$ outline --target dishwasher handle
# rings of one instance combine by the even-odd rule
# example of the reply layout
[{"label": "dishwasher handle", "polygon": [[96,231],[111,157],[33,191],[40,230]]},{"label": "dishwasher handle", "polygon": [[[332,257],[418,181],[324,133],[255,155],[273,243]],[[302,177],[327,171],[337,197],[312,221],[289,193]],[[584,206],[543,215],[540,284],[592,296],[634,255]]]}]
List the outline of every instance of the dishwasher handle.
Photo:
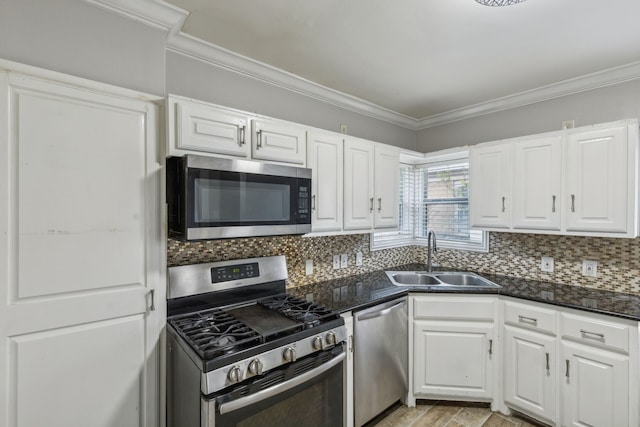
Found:
[{"label": "dishwasher handle", "polygon": [[384,316],[388,314],[397,309],[404,307],[406,304],[406,299],[391,306],[377,311],[364,313],[357,317],[357,321],[362,321],[375,318]]}]

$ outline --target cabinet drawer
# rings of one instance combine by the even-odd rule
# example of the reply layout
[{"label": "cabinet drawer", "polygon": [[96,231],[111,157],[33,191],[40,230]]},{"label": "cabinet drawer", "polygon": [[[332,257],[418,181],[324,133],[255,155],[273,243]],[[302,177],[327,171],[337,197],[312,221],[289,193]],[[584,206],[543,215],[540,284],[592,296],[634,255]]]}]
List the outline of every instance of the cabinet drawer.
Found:
[{"label": "cabinet drawer", "polygon": [[473,319],[494,321],[495,315],[496,298],[464,297],[414,297],[414,318],[465,319]]},{"label": "cabinet drawer", "polygon": [[566,313],[561,313],[561,330],[563,338],[571,338],[582,343],[592,345],[605,346],[623,351],[628,353],[629,349],[629,326],[622,323],[616,323],[593,318],[574,315]]},{"label": "cabinet drawer", "polygon": [[507,301],[504,304],[504,322],[523,327],[549,333],[556,334],[556,311],[539,307],[538,306]]}]

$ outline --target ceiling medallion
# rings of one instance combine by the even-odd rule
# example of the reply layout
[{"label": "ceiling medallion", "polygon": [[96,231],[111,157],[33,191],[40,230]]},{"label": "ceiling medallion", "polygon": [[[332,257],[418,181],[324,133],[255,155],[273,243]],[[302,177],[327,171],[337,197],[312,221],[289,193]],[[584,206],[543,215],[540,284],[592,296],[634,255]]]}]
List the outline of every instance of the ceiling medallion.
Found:
[{"label": "ceiling medallion", "polygon": [[522,2],[526,0],[477,0],[475,1],[479,3],[486,6],[506,6],[513,5]]}]

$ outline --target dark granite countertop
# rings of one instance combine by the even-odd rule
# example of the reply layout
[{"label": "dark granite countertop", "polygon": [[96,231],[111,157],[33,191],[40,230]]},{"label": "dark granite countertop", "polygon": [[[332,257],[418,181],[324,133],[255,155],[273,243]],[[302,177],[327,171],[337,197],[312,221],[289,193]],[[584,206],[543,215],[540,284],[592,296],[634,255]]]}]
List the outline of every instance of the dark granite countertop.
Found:
[{"label": "dark granite countertop", "polygon": [[[569,285],[557,284],[533,280],[488,274],[479,274],[502,287],[466,290],[432,289],[416,286],[399,286],[393,285],[383,270],[336,279],[289,289],[289,293],[302,297],[312,294],[314,302],[340,312],[346,312],[361,309],[411,293],[432,293],[495,294],[571,308],[640,321],[640,296]],[[426,264],[408,264],[385,269],[389,271],[426,271]],[[451,271],[456,269],[438,269],[442,271]]]}]

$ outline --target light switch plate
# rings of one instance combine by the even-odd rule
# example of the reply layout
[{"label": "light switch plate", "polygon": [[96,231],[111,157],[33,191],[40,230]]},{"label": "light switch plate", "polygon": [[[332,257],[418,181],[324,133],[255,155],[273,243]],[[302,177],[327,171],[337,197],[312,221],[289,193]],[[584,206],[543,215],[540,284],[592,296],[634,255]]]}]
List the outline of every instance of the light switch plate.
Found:
[{"label": "light switch plate", "polygon": [[334,255],[333,258],[333,269],[339,269],[340,267],[340,255]]},{"label": "light switch plate", "polygon": [[363,256],[362,252],[357,252],[356,255],[356,266],[362,266],[363,264]]},{"label": "light switch plate", "polygon": [[305,261],[305,273],[306,275],[310,275],[313,274],[313,260],[309,259]]},{"label": "light switch plate", "polygon": [[340,264],[340,268],[346,268],[348,265],[348,254],[342,254],[341,257]]},{"label": "light switch plate", "polygon": [[541,271],[548,272],[553,272],[554,270],[554,259],[551,257],[542,257],[541,260]]}]

